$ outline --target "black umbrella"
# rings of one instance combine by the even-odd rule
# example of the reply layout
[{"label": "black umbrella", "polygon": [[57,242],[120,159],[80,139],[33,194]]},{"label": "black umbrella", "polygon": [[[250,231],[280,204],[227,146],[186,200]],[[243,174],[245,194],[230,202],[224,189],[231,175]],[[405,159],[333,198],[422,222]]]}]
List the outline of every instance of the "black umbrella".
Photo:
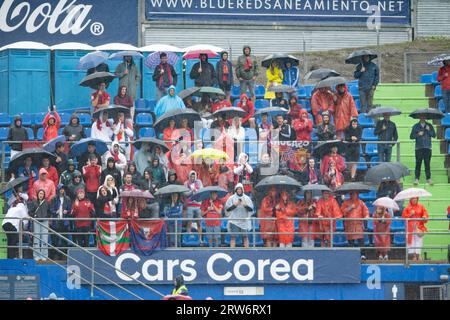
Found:
[{"label": "black umbrella", "polygon": [[222,89],[213,87],[201,87],[199,91],[194,94],[200,96],[206,95],[210,96],[211,99],[215,99],[218,96],[226,96],[226,95]]},{"label": "black umbrella", "polygon": [[304,80],[319,80],[317,81],[323,80],[329,77],[337,77],[341,75],[341,74],[336,71],[331,69],[321,68],[319,69],[318,69],[311,71],[305,75]]},{"label": "black umbrella", "polygon": [[369,183],[378,184],[382,182],[389,181],[394,181],[399,179],[405,176],[410,175],[409,169],[401,163],[393,162],[385,162],[372,167],[368,170],[365,176],[365,182]]},{"label": "black umbrella", "polygon": [[189,96],[193,95],[199,91],[200,91],[201,88],[199,87],[192,87],[183,90],[179,92],[178,96],[183,100]]},{"label": "black umbrella", "polygon": [[286,85],[277,85],[275,86],[271,86],[268,88],[268,92],[269,91],[277,93],[292,93],[296,92],[296,89],[294,87]]},{"label": "black umbrella", "polygon": [[338,85],[342,84],[346,84],[347,80],[345,78],[341,77],[329,77],[319,82],[318,83],[315,88],[324,88],[328,87],[333,88]]},{"label": "black umbrella", "polygon": [[226,196],[228,193],[228,191],[224,189],[217,186],[209,186],[200,190],[195,194],[190,197],[190,199],[194,201],[201,202],[210,198],[210,194],[213,192],[217,192],[218,198],[222,198]]},{"label": "black umbrella", "polygon": [[195,121],[201,121],[201,117],[199,113],[192,109],[175,109],[164,114],[155,122],[153,126],[156,132],[162,132],[165,128],[169,127],[169,120],[175,120],[176,124],[176,127],[180,128],[182,119],[188,119],[188,128],[194,128]]},{"label": "black umbrella", "polygon": [[290,111],[288,110],[283,108],[277,107],[268,107],[266,108],[260,109],[255,112],[255,116],[264,114],[265,113],[266,113],[273,117],[279,115],[284,115],[288,113]]},{"label": "black umbrella", "polygon": [[315,184],[310,184],[302,186],[301,190],[302,192],[311,191],[326,191],[331,192],[333,191],[326,186],[327,185]]},{"label": "black umbrella", "polygon": [[142,149],[141,148],[143,144],[148,144],[150,145],[152,149],[157,146],[160,147],[162,152],[166,152],[170,150],[162,140],[150,137],[145,137],[147,138],[141,138],[133,142],[134,146],[138,149]]},{"label": "black umbrella", "polygon": [[98,110],[92,114],[92,118],[100,118],[102,112],[107,112],[108,114],[108,118],[111,118],[116,119],[116,118],[120,112],[124,113],[126,117],[131,115],[130,114],[130,108],[118,105],[110,105],[110,106]]},{"label": "black umbrella", "polygon": [[174,185],[169,185],[161,188],[156,191],[155,194],[156,196],[163,195],[167,195],[175,193],[186,193],[191,191],[186,187],[181,185],[177,185],[173,184]]},{"label": "black umbrella", "polygon": [[437,119],[441,119],[445,116],[442,112],[437,109],[429,108],[425,108],[423,109],[418,109],[411,113],[409,116],[415,119],[419,119],[421,115],[425,115],[426,119],[430,119],[432,120]]},{"label": "black umbrella", "polygon": [[314,148],[314,154],[316,157],[321,158],[330,152],[331,148],[335,146],[338,147],[338,153],[343,153],[345,150],[345,144],[340,140],[329,140],[331,141],[319,142]]},{"label": "black umbrella", "polygon": [[52,161],[56,160],[56,156],[54,154],[47,151],[41,148],[31,148],[20,152],[14,155],[11,160],[9,166],[9,172],[15,173],[19,167],[24,165],[24,160],[28,157],[32,157],[32,164],[38,167],[41,165],[43,157],[48,157]]},{"label": "black umbrella", "polygon": [[354,182],[350,182],[352,183],[345,183],[341,186],[336,189],[335,193],[346,194],[352,192],[366,193],[371,191],[374,189],[370,186],[362,183]]},{"label": "black umbrella", "polygon": [[271,64],[272,60],[276,60],[280,63],[280,67],[284,67],[287,62],[289,62],[294,66],[298,66],[300,61],[301,60],[297,58],[291,55],[290,55],[283,53],[275,53],[277,54],[272,54],[266,57],[262,60],[261,65],[266,68],[269,68]]},{"label": "black umbrella", "polygon": [[383,106],[379,106],[374,109],[370,110],[368,114],[367,115],[368,117],[372,117],[374,118],[383,116],[385,114],[389,114],[390,116],[394,116],[399,115],[402,113],[401,111],[393,107]]},{"label": "black umbrella", "polygon": [[358,64],[362,62],[362,57],[368,55],[370,59],[371,60],[376,59],[378,55],[377,53],[371,50],[363,49],[365,50],[358,50],[353,52],[346,58],[345,63],[348,64]]},{"label": "black umbrella", "polygon": [[25,182],[29,180],[29,178],[27,177],[20,177],[8,182],[4,188],[0,191],[0,195],[1,195],[11,190]]},{"label": "black umbrella", "polygon": [[94,73],[89,75],[82,79],[82,80],[79,85],[84,87],[88,87],[93,89],[96,90],[98,89],[98,85],[103,82],[107,85],[112,82],[115,78],[116,77],[114,74],[107,72],[96,72]]},{"label": "black umbrella", "polygon": [[219,117],[219,116],[225,119],[232,119],[236,117],[242,118],[246,116],[247,114],[247,112],[240,108],[236,107],[225,107],[214,112],[213,115],[215,117]]},{"label": "black umbrella", "polygon": [[258,191],[262,191],[267,188],[270,187],[274,186],[278,188],[282,188],[284,189],[286,188],[290,190],[298,188],[301,188],[301,183],[294,179],[290,177],[283,175],[276,175],[268,177],[267,177],[260,181],[254,188]]}]

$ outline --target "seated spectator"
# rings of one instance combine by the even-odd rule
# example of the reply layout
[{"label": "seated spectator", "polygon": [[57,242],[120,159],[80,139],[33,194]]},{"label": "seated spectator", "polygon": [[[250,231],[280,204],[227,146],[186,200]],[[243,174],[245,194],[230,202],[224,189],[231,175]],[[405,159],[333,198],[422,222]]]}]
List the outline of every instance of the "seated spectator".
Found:
[{"label": "seated spectator", "polygon": [[243,118],[241,124],[246,127],[256,128],[254,116],[255,110],[253,102],[251,101],[245,93],[242,93],[240,97],[240,101],[238,102],[237,107],[247,112],[247,115]]},{"label": "seated spectator", "polygon": [[296,133],[296,137],[297,141],[311,141],[311,134],[313,130],[313,124],[311,120],[310,120],[307,112],[304,108],[300,112],[300,117],[297,119],[293,120],[292,125],[292,126]]},{"label": "seated spectator", "polygon": [[192,162],[190,154],[190,151],[183,141],[177,141],[171,150],[167,153],[167,157],[169,160],[169,168],[175,171],[177,175],[179,181],[183,182],[187,180],[192,167]]},{"label": "seated spectator", "polygon": [[201,209],[202,215],[205,219],[206,231],[209,244],[209,247],[219,247],[221,243],[221,220],[219,220],[222,216],[223,206],[222,202],[218,198],[217,192],[211,192],[210,198],[202,202]]},{"label": "seated spectator", "polygon": [[[127,161],[125,156],[121,151],[120,145],[117,141],[113,141],[111,147],[103,156],[103,163],[105,164],[107,159],[112,158],[114,159],[115,166],[120,172],[122,176],[127,165]],[[105,169],[105,165],[103,165],[104,170]]]},{"label": "seated spectator", "polygon": [[134,132],[133,123],[131,119],[125,119],[125,116],[123,112],[119,112],[117,117],[115,121],[112,126],[112,129],[114,133],[114,140],[120,143],[125,150],[126,158],[129,161],[131,154],[131,142],[134,136]]},{"label": "seated spectator", "polygon": [[228,231],[230,234],[230,247],[233,248],[235,247],[236,237],[242,236],[243,240],[244,247],[248,248],[249,246],[248,232],[251,230],[252,226],[250,218],[253,214],[253,203],[249,196],[245,195],[243,185],[239,182],[235,187],[235,193],[230,197],[228,199],[225,205],[225,215],[229,218],[227,226]]},{"label": "seated spectator", "polygon": [[233,120],[232,125],[228,128],[227,133],[234,141],[234,155],[240,154],[243,150],[243,148],[245,140],[245,129],[243,128],[241,123],[242,119],[238,117],[234,117]]},{"label": "seated spectator", "polygon": [[42,123],[44,129],[43,140],[43,141],[47,142],[57,137],[58,135],[58,131],[61,125],[61,120],[56,110],[56,106],[54,106],[54,108],[53,113],[48,107],[48,112],[44,119]]},{"label": "seated spectator", "polygon": [[221,95],[218,95],[218,100],[216,100],[213,104],[211,108],[211,113],[213,113],[223,108],[228,107],[232,107],[232,105],[229,99],[225,99],[225,96]]},{"label": "seated spectator", "polygon": [[402,189],[398,181],[393,180],[395,181],[384,181],[379,184],[378,189],[376,195],[377,198],[384,197],[388,197],[392,199],[394,199],[397,194],[402,191]]},{"label": "seated spectator", "polygon": [[102,158],[96,150],[96,145],[94,141],[88,141],[87,151],[82,154],[78,157],[78,169],[81,173],[83,167],[86,165],[89,165],[89,159],[91,154],[95,155],[98,161],[97,162],[98,165],[103,165],[101,164],[106,162],[102,162]]},{"label": "seated spectator", "polygon": [[176,246],[179,247],[181,246],[182,219],[183,207],[183,203],[182,205],[180,194],[176,193],[170,194],[170,199],[163,202],[163,210],[161,215],[162,217],[170,220],[166,221],[167,227],[168,243],[170,247]]},{"label": "seated spectator", "polygon": [[327,111],[322,113],[322,123],[317,126],[317,132],[318,140],[321,141],[335,140],[336,138],[336,130],[334,126],[330,121],[330,113]]},{"label": "seated spectator", "polygon": [[[50,227],[55,231],[62,234],[65,237],[69,236],[66,234],[69,232],[70,220],[66,220],[71,217],[70,215],[72,206],[72,202],[66,193],[66,187],[62,184],[58,184],[57,189],[57,196],[54,197],[50,204],[50,208],[51,218],[56,219],[51,221]],[[57,248],[67,247],[69,244],[58,235],[51,233],[51,244]],[[60,249],[63,253],[53,250],[53,254],[50,255],[53,260],[62,260],[66,257],[67,249]]]},{"label": "seated spectator", "polygon": [[189,174],[189,180],[185,181],[184,186],[190,190],[189,195],[189,199],[188,197],[185,204],[186,210],[186,218],[188,219],[186,222],[186,230],[188,233],[192,232],[192,219],[197,219],[195,222],[197,226],[197,229],[201,243],[203,243],[202,236],[201,220],[198,220],[202,215],[200,207],[201,207],[201,203],[190,199],[191,196],[196,194],[199,190],[203,188],[203,185],[201,180],[197,178],[197,174],[193,169]]},{"label": "seated spectator", "polygon": [[344,183],[344,177],[341,171],[337,168],[336,163],[334,160],[330,160],[328,164],[328,168],[324,173],[324,177],[323,179],[325,184],[333,191],[334,191]]},{"label": "seated spectator", "polygon": [[84,180],[86,184],[86,191],[87,197],[94,205],[97,197],[97,192],[100,185],[101,167],[97,163],[97,159],[95,155],[91,155],[89,161],[90,159],[90,164],[83,167],[83,171]]},{"label": "seated spectator", "polygon": [[360,157],[360,142],[362,134],[362,130],[358,123],[357,119],[352,119],[349,126],[345,129],[344,134],[345,141],[347,142],[345,155],[346,159],[350,164],[351,181],[356,181],[356,175],[357,167]]},{"label": "seated spectator", "polygon": [[222,115],[215,118],[215,119],[211,124],[211,129],[217,129],[221,132],[228,130],[229,126],[229,124]]},{"label": "seated spectator", "polygon": [[[95,203],[95,213],[97,218],[116,218],[116,213],[115,209],[118,202],[118,196],[117,191],[113,189],[113,191],[108,190],[106,186],[103,185],[98,188],[97,197]],[[110,175],[109,177],[113,179]],[[115,198],[116,200],[117,202],[115,202]]]},{"label": "seated spectator", "polygon": [[72,211],[71,213],[72,217],[77,218],[75,221],[75,229],[74,242],[78,245],[82,247],[90,247],[89,240],[92,221],[90,220],[80,220],[83,218],[93,218],[95,215],[95,209],[93,204],[85,197],[85,193],[84,189],[76,189],[76,198],[72,206]]},{"label": "seated spectator", "polygon": [[67,162],[67,170],[64,171],[60,176],[59,183],[63,184],[66,187],[70,186],[69,185],[72,181],[73,177],[76,172],[80,172],[77,170],[75,170],[75,167],[73,159],[69,159]]},{"label": "seated spectator", "polygon": [[[26,157],[24,161],[24,165],[19,167],[17,171],[17,177],[29,177],[28,184],[24,184],[24,190],[28,192],[29,199],[30,198],[32,198],[33,186],[34,182],[38,179],[38,170],[36,166],[32,165],[32,158],[30,157]],[[11,177],[14,178],[14,176]]]},{"label": "seated spectator", "polygon": [[320,235],[322,247],[331,247],[331,233],[336,233],[336,219],[342,218],[342,213],[338,203],[331,193],[327,191],[322,191],[322,198],[319,199],[316,206],[316,215],[320,218],[326,218],[319,221],[321,236]]},{"label": "seated spectator", "polygon": [[250,194],[252,191],[252,184],[251,175],[253,172],[253,170],[252,166],[248,163],[248,155],[244,153],[240,153],[238,160],[238,163],[234,165],[234,169],[233,172],[235,176],[234,177],[234,183],[237,184],[242,184],[244,189],[245,194]]},{"label": "seated spectator", "polygon": [[148,143],[144,143],[141,145],[141,149],[137,150],[134,155],[133,161],[135,162],[137,171],[141,174],[143,174],[145,169],[150,166],[152,162],[152,158],[151,147]]},{"label": "seated spectator", "polygon": [[29,204],[28,209],[29,215],[33,218],[37,219],[39,223],[33,223],[33,256],[34,260],[39,261],[47,261],[49,257],[48,255],[49,233],[49,223],[48,218],[50,218],[50,202],[53,197],[47,196],[44,189],[38,189],[33,199]]},{"label": "seated spectator", "polygon": [[282,92],[279,92],[275,93],[275,99],[274,97],[271,101],[271,106],[274,107],[278,107],[283,108],[287,110],[289,109],[289,105],[288,101],[284,98],[284,96]]},{"label": "seated spectator", "polygon": [[308,159],[308,163],[307,174],[308,180],[306,184],[318,184],[322,182],[322,177],[319,169],[316,166],[315,161],[316,160],[312,157]]},{"label": "seated spectator", "polygon": [[288,116],[292,123],[295,119],[299,119],[301,115],[300,112],[302,111],[302,107],[298,102],[298,98],[295,96],[291,96],[289,99],[289,111]]},{"label": "seated spectator", "polygon": [[[7,140],[10,141],[14,141],[19,142],[28,141],[29,139],[27,130],[22,126],[22,119],[20,115],[16,115],[14,118],[14,122],[12,126],[10,128],[8,132]],[[10,143],[11,151],[11,158],[15,156],[14,155],[23,150],[23,148],[22,143]]]},{"label": "seated spectator", "polygon": [[143,175],[140,186],[143,189],[141,190],[146,190],[153,194],[157,191],[158,187],[155,183],[153,179],[152,174],[151,168],[146,168]]},{"label": "seated spectator", "polygon": [[258,218],[262,220],[260,220],[260,226],[261,238],[263,239],[265,247],[276,247],[278,242],[277,228],[276,219],[276,210],[275,208],[278,202],[277,191],[276,187],[271,187],[268,193],[262,200],[260,207],[258,211]]},{"label": "seated spectator", "polygon": [[183,185],[183,183],[178,179],[177,174],[175,170],[172,169],[168,171],[168,179],[166,183],[162,186],[173,185]]},{"label": "seated spectator", "polygon": [[48,172],[45,168],[41,168],[39,171],[39,179],[34,182],[33,185],[32,199],[35,200],[37,199],[37,195],[38,191],[43,190],[45,193],[47,202],[50,202],[56,194],[56,188],[54,182],[48,178]]},{"label": "seated spectator", "polygon": [[111,123],[108,119],[108,113],[105,111],[103,111],[98,119],[94,121],[91,127],[91,137],[97,139],[101,140],[107,143],[108,143],[112,142],[112,138],[114,134]]},{"label": "seated spectator", "polygon": [[295,230],[294,221],[292,218],[296,215],[297,211],[296,206],[294,202],[290,201],[289,193],[285,191],[282,191],[279,201],[275,207],[276,217],[276,222],[278,235],[279,247],[291,247],[294,240],[294,234]]},{"label": "seated spectator", "polygon": [[158,158],[160,166],[162,167],[164,171],[165,176],[166,178],[168,173],[169,167],[169,161],[166,155],[159,146],[155,146],[153,151],[152,154],[152,159]]},{"label": "seated spectator", "polygon": [[70,121],[68,125],[64,127],[63,131],[63,135],[65,136],[67,141],[78,141],[83,138],[87,138],[86,137],[83,127],[80,123],[79,117],[78,117],[76,113],[74,113],[71,117]]},{"label": "seated spectator", "polygon": [[227,166],[226,161],[225,159],[220,159],[218,163],[218,166],[216,171],[215,172],[215,176],[213,179],[213,185],[217,185],[223,189],[228,191],[228,195],[221,199],[224,204],[230,195],[233,193],[234,179],[234,174],[232,170]]},{"label": "seated spectator", "polygon": [[376,255],[378,255],[379,260],[388,260],[388,254],[390,249],[391,241],[390,227],[392,220],[392,216],[386,208],[377,206],[374,210],[373,217],[373,225],[374,245],[377,249],[376,250]]},{"label": "seated spectator", "polygon": [[185,109],[186,107],[182,99],[176,95],[176,89],[173,85],[169,87],[168,91],[169,93],[165,96],[160,99],[157,104],[155,108],[155,114],[157,119],[163,115],[173,110],[181,109]]},{"label": "seated spectator", "polygon": [[114,157],[108,157],[106,163],[106,168],[103,168],[100,179],[100,183],[103,184],[105,183],[107,175],[108,176],[112,176],[114,180],[116,188],[120,188],[122,184],[122,174],[120,170],[116,168],[116,163]]},{"label": "seated spectator", "polygon": [[174,119],[170,119],[169,122],[169,126],[164,129],[163,134],[163,139],[166,144],[166,146],[170,149],[172,148],[175,140],[179,139],[181,135],[179,130],[176,127],[176,122]]},{"label": "seated spectator", "polygon": [[42,164],[40,168],[43,168],[47,170],[48,174],[47,173],[47,178],[53,181],[54,185],[57,186],[59,182],[59,176],[56,168],[50,164],[50,160],[48,156],[44,156],[42,160]]},{"label": "seated spectator", "polygon": [[358,113],[355,102],[352,96],[348,91],[348,87],[344,84],[340,85],[336,86],[336,94],[334,94],[335,106],[335,113],[334,111],[336,132],[338,139],[342,139],[345,130],[349,123],[352,118],[358,118]]},{"label": "seated spectator", "polygon": [[327,171],[328,172],[329,167],[329,163],[332,159],[335,162],[337,170],[342,173],[346,168],[345,160],[342,156],[338,154],[338,147],[335,146],[331,148],[330,153],[324,156],[322,160],[320,170],[323,177]]},{"label": "seated spectator", "polygon": [[298,217],[302,219],[299,220],[299,234],[302,238],[302,248],[314,248],[316,239],[320,239],[320,225],[318,220],[314,220],[318,218],[316,211],[317,201],[314,200],[312,191],[304,191],[304,199],[299,201],[297,204],[298,208]]},{"label": "seated spectator", "polygon": [[106,84],[104,83],[100,83],[99,85],[99,89],[92,94],[91,97],[91,104],[94,108],[93,112],[95,112],[100,109],[107,108],[110,104],[110,100],[111,100],[110,96],[106,91]]},{"label": "seated spectator", "polygon": [[155,158],[157,157],[153,158],[151,167],[150,168],[152,176],[154,181],[157,186],[161,186],[165,184],[166,180],[166,175],[163,168],[160,164],[159,162],[159,158]]},{"label": "seated spectator", "polygon": [[192,128],[189,127],[188,119],[186,118],[182,118],[181,121],[179,131],[180,134],[183,138],[183,140],[188,142],[189,143],[193,142],[194,140],[194,133],[192,129]]},{"label": "seated spectator", "polygon": [[311,102],[311,110],[315,120],[315,125],[320,125],[322,122],[322,116],[323,112],[328,111],[330,116],[334,115],[334,100],[333,95],[329,86],[324,88],[320,88],[315,91],[312,95]]},{"label": "seated spectator", "polygon": [[55,152],[56,158],[55,163],[56,161],[56,168],[59,176],[60,175],[67,170],[68,166],[68,159],[67,155],[65,151],[65,146],[63,142],[58,141],[55,145]]},{"label": "seated spectator", "polygon": [[127,93],[127,87],[124,85],[119,86],[119,87],[117,95],[114,98],[114,104],[117,105],[127,107],[131,109],[134,105],[134,103],[132,99]]},{"label": "seated spectator", "polygon": [[127,166],[125,170],[126,173],[130,173],[132,176],[132,183],[138,186],[140,186],[142,181],[142,175],[137,171],[136,164],[133,162],[135,161],[130,161]]},{"label": "seated spectator", "polygon": [[67,189],[68,192],[67,192],[72,201],[75,201],[77,194],[77,190],[78,190],[82,189],[85,193],[86,186],[82,179],[82,175],[80,171],[75,170],[72,180]]}]

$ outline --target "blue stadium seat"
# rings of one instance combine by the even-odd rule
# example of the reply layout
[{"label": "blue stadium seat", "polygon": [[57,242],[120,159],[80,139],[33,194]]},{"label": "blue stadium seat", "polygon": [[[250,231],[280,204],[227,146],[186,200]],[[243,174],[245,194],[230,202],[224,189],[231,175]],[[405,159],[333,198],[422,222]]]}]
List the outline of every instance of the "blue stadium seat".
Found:
[{"label": "blue stadium seat", "polygon": [[58,135],[63,135],[63,129],[65,128],[60,128],[58,131]]},{"label": "blue stadium seat", "polygon": [[364,128],[362,132],[362,140],[365,141],[378,141],[378,138],[374,133],[375,128]]},{"label": "blue stadium seat", "polygon": [[390,231],[393,232],[405,232],[405,222],[403,219],[397,218],[395,219],[393,219],[390,226]]},{"label": "blue stadium seat", "polygon": [[0,141],[5,141],[7,140],[9,128],[5,127],[1,127],[0,130]]},{"label": "blue stadium seat", "polygon": [[374,120],[366,115],[367,114],[363,113],[358,115],[358,121],[359,125],[363,128],[374,127],[375,125]]},{"label": "blue stadium seat", "polygon": [[71,116],[71,114],[69,113],[60,113],[59,115],[61,119],[61,126],[63,127],[69,124]]},{"label": "blue stadium seat", "polygon": [[301,86],[297,88],[297,94],[299,98],[306,98],[307,96],[307,92],[305,87],[303,86]]},{"label": "blue stadium seat", "polygon": [[44,129],[45,128],[41,127],[37,130],[36,139],[36,140],[41,141],[43,140]]},{"label": "blue stadium seat", "polygon": [[378,144],[366,144],[365,153],[366,155],[373,156],[378,155]]},{"label": "blue stadium seat", "polygon": [[306,98],[311,98],[313,90],[314,90],[315,86],[316,85],[305,85],[306,94]]},{"label": "blue stadium seat", "polygon": [[376,198],[376,192],[377,191],[373,190],[367,193],[361,193],[359,196],[360,199],[364,201],[374,201]]},{"label": "blue stadium seat", "polygon": [[257,139],[257,137],[256,130],[252,128],[245,128],[245,134],[244,151],[249,157],[249,162],[251,165],[259,163],[258,162],[258,143],[256,143]]},{"label": "blue stadium seat", "polygon": [[5,160],[3,166],[4,164],[4,168],[5,170],[9,169],[10,157],[5,157]]},{"label": "blue stadium seat", "polygon": [[370,158],[371,166],[373,166],[377,165],[379,161],[379,157],[377,156],[373,156]]},{"label": "blue stadium seat", "polygon": [[86,137],[91,137],[91,127],[85,127],[84,130]]},{"label": "blue stadium seat", "polygon": [[200,246],[200,242],[199,237],[195,229],[192,229],[193,232],[188,234],[183,234],[181,243],[182,247],[198,247]]},{"label": "blue stadium seat", "polygon": [[255,95],[256,99],[263,99],[265,94],[265,89],[264,85],[256,85],[255,91]]},{"label": "blue stadium seat", "polygon": [[339,219],[337,219],[336,222],[336,231],[339,232],[343,232],[344,230],[344,221]]},{"label": "blue stadium seat", "polygon": [[7,113],[0,113],[0,126],[10,126],[11,124],[11,119]]},{"label": "blue stadium seat", "polygon": [[224,219],[222,220],[221,221],[221,232],[227,232],[227,224],[228,220]]},{"label": "blue stadium seat", "polygon": [[367,230],[370,232],[373,232],[373,220],[369,219],[371,220],[368,220],[367,226]]},{"label": "blue stadium seat", "polygon": [[78,114],[78,115],[80,122],[80,124],[85,127],[89,126],[89,128],[92,124],[92,119],[90,114],[82,113]]},{"label": "blue stadium seat", "polygon": [[[236,247],[241,247],[243,246],[243,242],[242,238],[244,238],[240,235],[239,235],[235,237],[235,243]],[[225,237],[224,242],[228,247],[230,244],[231,237],[230,234],[226,234]],[[250,239],[250,234],[249,237]]]},{"label": "blue stadium seat", "polygon": [[155,106],[156,108],[157,101],[152,99],[153,100],[146,100],[146,108],[150,110],[152,112],[154,112]]},{"label": "blue stadium seat", "polygon": [[302,244],[302,237],[297,233],[295,233],[294,238],[293,244],[291,244],[295,247],[300,247]]},{"label": "blue stadium seat", "polygon": [[33,129],[28,127],[29,128],[25,128],[28,134],[29,140],[35,140],[35,137]]},{"label": "blue stadium seat", "polygon": [[372,215],[374,208],[374,207],[371,201],[367,201],[365,202],[367,207],[369,211],[369,215]]},{"label": "blue stadium seat", "polygon": [[255,108],[256,110],[266,108],[270,106],[270,102],[267,100],[263,99],[259,99],[255,101]]},{"label": "blue stadium seat", "polygon": [[368,234],[364,234],[364,246],[367,247],[368,247],[372,245],[370,238]]},{"label": "blue stadium seat", "polygon": [[444,138],[446,141],[450,141],[450,128],[448,128],[445,130],[445,134]]},{"label": "blue stadium seat", "polygon": [[406,245],[406,235],[403,233],[397,233],[393,235],[395,236],[394,237],[393,242],[394,246],[399,247],[405,247]]},{"label": "blue stadium seat", "polygon": [[363,157],[360,157],[359,161],[357,165],[357,170],[360,171],[364,171],[368,170],[368,167],[366,161]]},{"label": "blue stadium seat", "polygon": [[450,156],[450,143],[448,147],[448,152],[447,152]]},{"label": "blue stadium seat", "polygon": [[445,104],[442,98],[438,99],[437,100],[437,106],[440,111],[444,113],[446,113],[445,106]]},{"label": "blue stadium seat", "polygon": [[441,98],[442,96],[442,92],[441,87],[442,86],[438,85],[435,87],[434,96],[436,98]]},{"label": "blue stadium seat", "polygon": [[421,75],[420,76],[420,83],[427,84],[431,84],[432,82],[432,74],[423,74]]},{"label": "blue stadium seat", "polygon": [[11,152],[11,148],[9,144],[4,144],[4,148],[5,154],[6,156],[10,156]]},{"label": "blue stadium seat", "polygon": [[236,99],[240,97],[240,86],[238,85],[233,85],[231,92],[231,97],[232,99]]},{"label": "blue stadium seat", "polygon": [[432,74],[432,84],[436,85],[439,84],[438,79],[437,81],[438,71],[434,71]]},{"label": "blue stadium seat", "polygon": [[22,118],[22,125],[26,127],[28,127],[32,125],[33,123],[33,114],[25,113],[20,113],[20,115]]},{"label": "blue stadium seat", "polygon": [[333,246],[336,247],[344,247],[348,246],[348,242],[345,233],[335,233],[333,237]]},{"label": "blue stadium seat", "polygon": [[36,113],[34,117],[34,125],[39,127],[42,126],[42,123],[46,115],[46,113],[42,112],[40,113]]},{"label": "blue stadium seat", "polygon": [[136,99],[135,102],[135,108],[138,109],[147,109],[146,100],[144,99]]},{"label": "blue stadium seat", "polygon": [[361,110],[361,103],[359,98],[355,98],[357,99],[354,99],[357,110],[359,113]]},{"label": "blue stadium seat", "polygon": [[234,101],[232,105],[234,106],[232,107],[237,107],[237,106],[240,101],[241,100],[238,99],[234,100]]},{"label": "blue stadium seat", "polygon": [[255,246],[258,247],[262,247],[264,246],[264,242],[261,237],[261,234],[256,232],[254,237],[252,233],[250,233],[249,236],[249,246],[251,247]]},{"label": "blue stadium seat", "polygon": [[352,98],[359,98],[359,92],[357,84],[355,87],[355,85],[351,85],[350,87],[349,85],[349,90],[350,94],[354,97]]},{"label": "blue stadium seat", "polygon": [[149,113],[141,113],[136,116],[136,125],[139,126],[152,126],[153,124],[153,119],[151,114]]},{"label": "blue stadium seat", "polygon": [[309,112],[311,112],[311,101],[307,99],[303,99],[301,105],[303,106],[301,107],[305,109]]},{"label": "blue stadium seat", "polygon": [[153,128],[144,127],[139,129],[139,138],[150,137],[156,137],[156,136],[155,132]]}]

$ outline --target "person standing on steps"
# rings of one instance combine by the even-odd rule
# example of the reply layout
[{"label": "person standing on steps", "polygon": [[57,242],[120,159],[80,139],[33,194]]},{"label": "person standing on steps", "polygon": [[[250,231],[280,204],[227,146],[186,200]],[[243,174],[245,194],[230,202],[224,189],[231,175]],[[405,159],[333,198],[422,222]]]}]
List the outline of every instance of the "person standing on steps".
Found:
[{"label": "person standing on steps", "polygon": [[379,73],[380,73],[378,65],[372,62],[369,55],[364,55],[362,59],[361,63],[357,65],[356,70],[354,73],[354,78],[359,80],[358,86],[359,88],[359,94],[361,105],[361,113],[368,113],[372,109],[373,103],[373,99],[376,88],[379,82]]},{"label": "person standing on steps", "polygon": [[432,185],[430,165],[432,154],[432,145],[431,138],[435,138],[436,134],[434,128],[432,124],[426,121],[425,115],[420,115],[420,121],[413,126],[410,136],[410,139],[415,139],[415,156],[416,160],[415,171],[415,178],[414,185],[418,185],[420,177],[422,161],[424,162],[425,166],[425,171],[427,182],[427,184]]}]

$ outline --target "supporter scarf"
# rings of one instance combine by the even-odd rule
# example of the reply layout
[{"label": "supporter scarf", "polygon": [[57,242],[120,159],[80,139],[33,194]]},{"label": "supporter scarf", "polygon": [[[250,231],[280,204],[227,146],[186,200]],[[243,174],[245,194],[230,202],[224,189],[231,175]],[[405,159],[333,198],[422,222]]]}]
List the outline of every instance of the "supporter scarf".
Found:
[{"label": "supporter scarf", "polygon": [[315,170],[313,169],[311,170],[310,168],[309,173],[309,182],[312,184],[314,184],[318,182],[318,180]]},{"label": "supporter scarf", "polygon": [[[171,70],[170,66],[166,63],[167,64],[160,64],[160,68],[163,68],[164,71],[164,65],[167,65],[167,73],[169,81],[169,85],[170,87],[173,83],[172,75],[171,74]],[[158,87],[161,88],[162,88],[162,86],[163,76],[161,76],[159,80]]]},{"label": "supporter scarf", "polygon": [[246,59],[244,66],[244,70],[247,71],[249,71],[252,67],[252,60],[250,56],[247,56]]},{"label": "supporter scarf", "polygon": [[229,73],[229,69],[227,64],[226,61],[222,63],[223,68],[222,71],[223,71],[223,75],[222,79],[223,81],[227,81],[228,79]]},{"label": "supporter scarf", "polygon": [[[97,129],[101,131],[102,129],[102,125],[103,123],[100,118],[98,119],[97,119],[96,123]],[[110,127],[110,124],[107,120],[105,123],[106,127]]]}]

